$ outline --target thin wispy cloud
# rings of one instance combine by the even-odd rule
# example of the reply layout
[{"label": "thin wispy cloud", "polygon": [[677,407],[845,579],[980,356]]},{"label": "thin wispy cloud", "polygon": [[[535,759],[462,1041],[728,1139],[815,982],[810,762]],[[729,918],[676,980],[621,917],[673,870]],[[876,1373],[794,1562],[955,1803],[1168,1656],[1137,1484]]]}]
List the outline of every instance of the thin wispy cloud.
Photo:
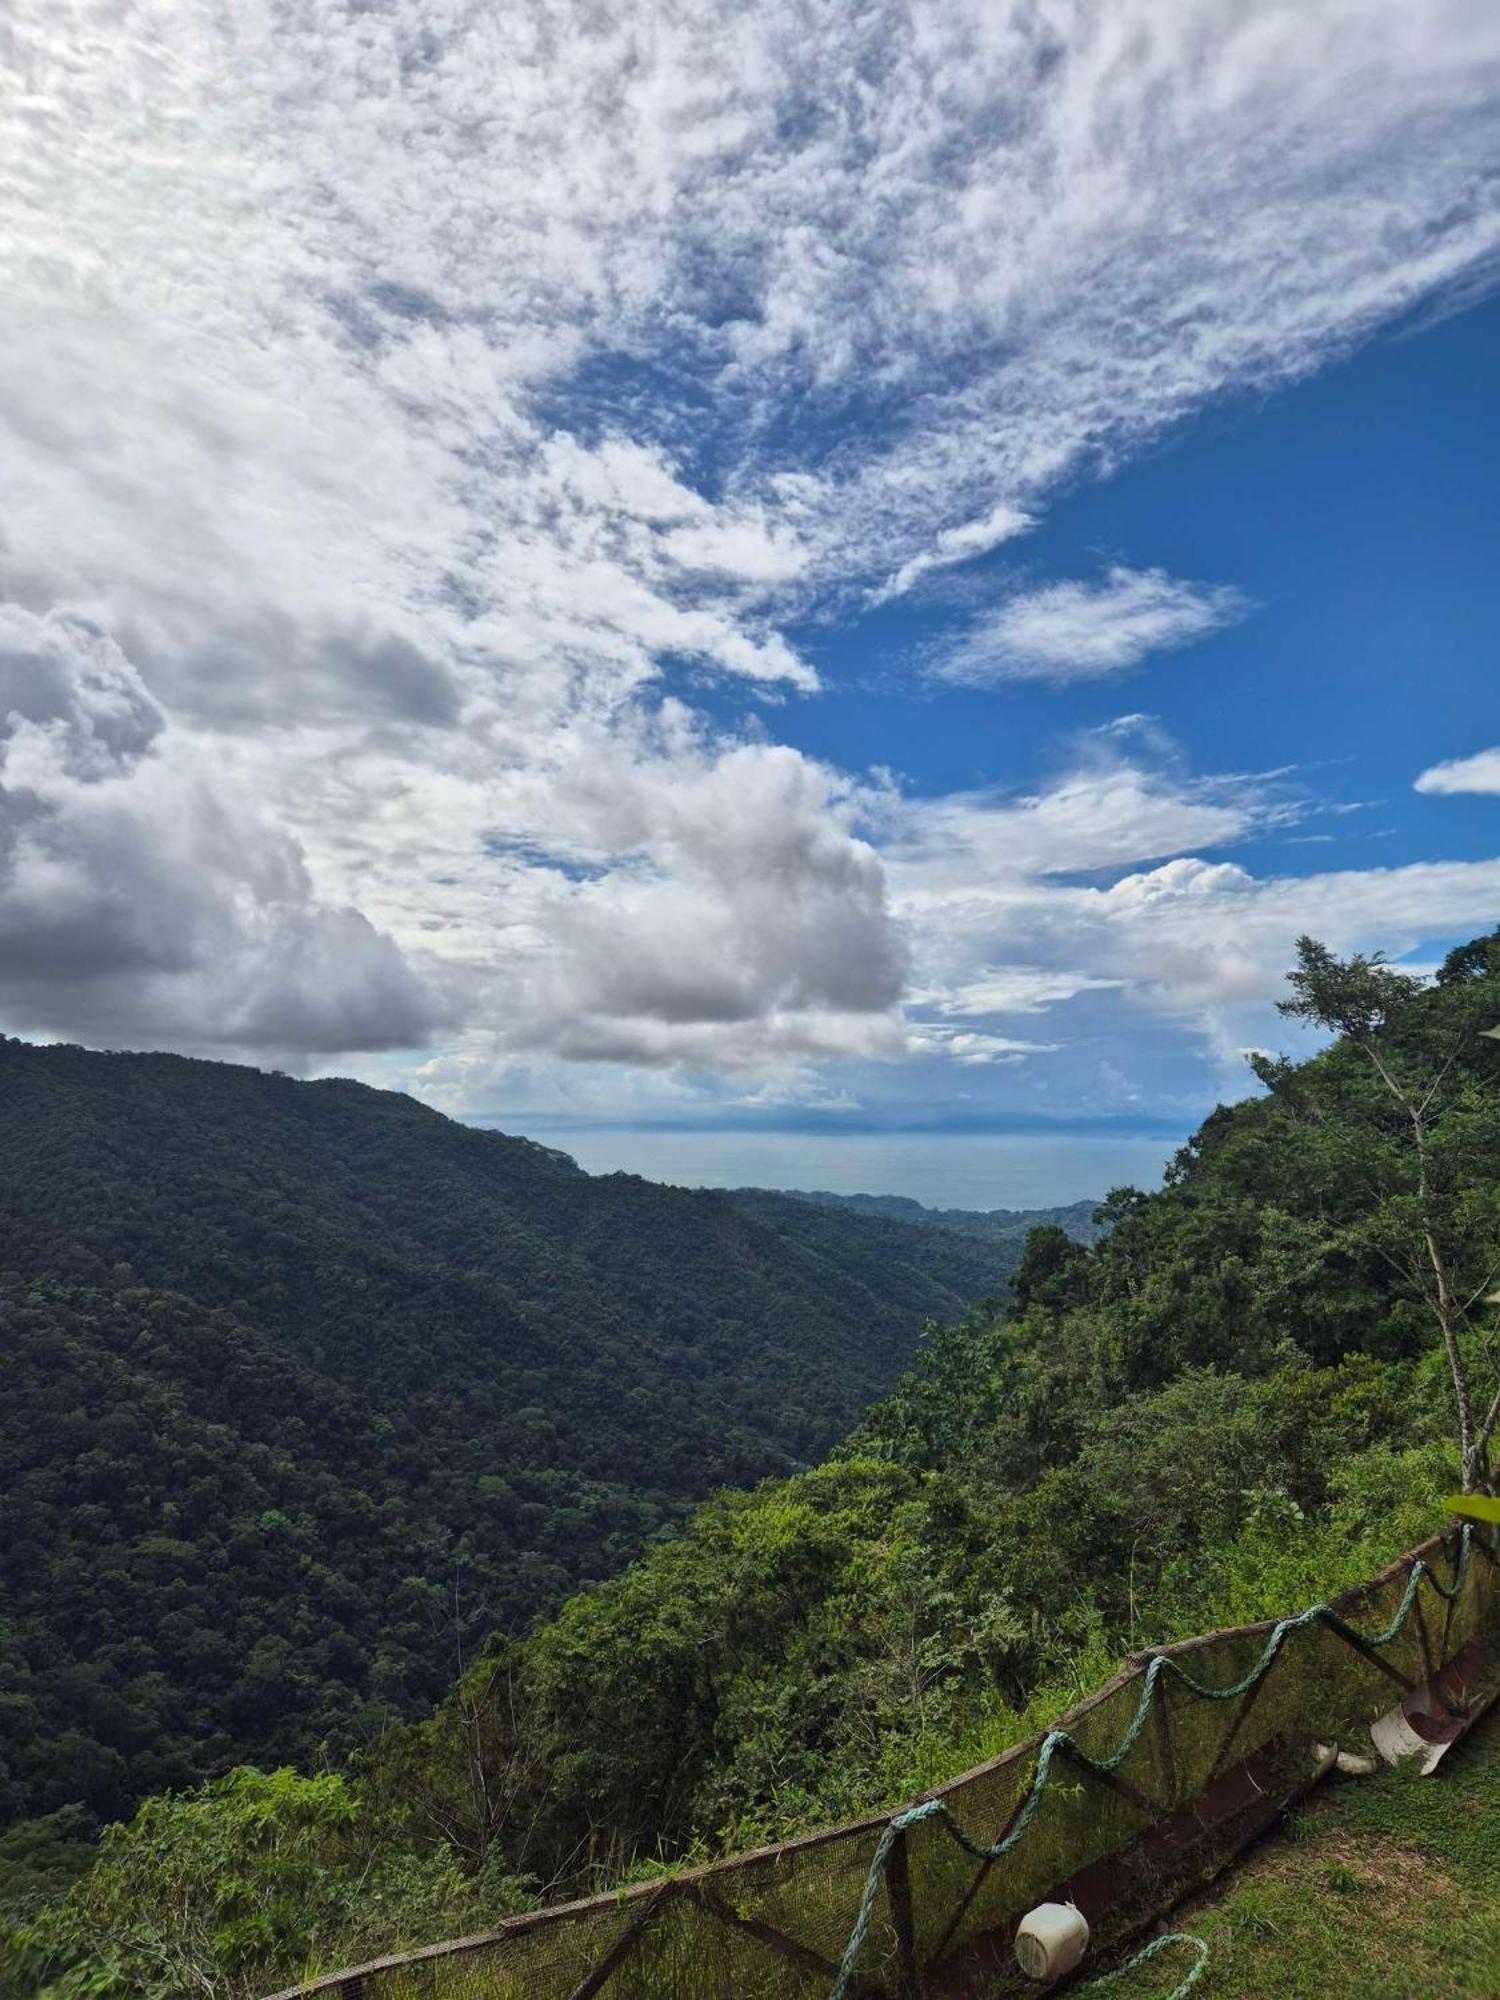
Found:
[{"label": "thin wispy cloud", "polygon": [[982,519],[939,530],[931,547],[907,559],[890,579],[872,594],[871,602],[877,605],[906,594],[926,575],[967,562],[1026,532],[1034,523],[1034,517],[1004,501]]},{"label": "thin wispy cloud", "polygon": [[938,679],[979,686],[1037,679],[1059,683],[1103,678],[1130,669],[1152,654],[1175,650],[1204,639],[1247,615],[1250,601],[1236,589],[1173,578],[1160,569],[1138,570],[1115,564],[1098,581],[1063,581],[1017,594],[973,624],[960,640],[940,652],[933,670]]}]

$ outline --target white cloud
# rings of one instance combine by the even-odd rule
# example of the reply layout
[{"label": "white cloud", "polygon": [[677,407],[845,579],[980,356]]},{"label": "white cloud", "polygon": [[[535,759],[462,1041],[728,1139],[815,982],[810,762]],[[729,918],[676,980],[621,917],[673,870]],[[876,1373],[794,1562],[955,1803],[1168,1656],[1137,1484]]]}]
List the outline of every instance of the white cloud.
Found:
[{"label": "white cloud", "polygon": [[[1291,1033],[1275,1014],[1299,934],[1311,932],[1339,951],[1382,949],[1399,958],[1494,926],[1500,907],[1500,860],[1337,870],[1302,876],[1260,876],[1243,861],[1205,857],[1202,847],[1249,846],[1308,808],[1285,794],[1280,778],[1193,780],[1122,764],[1086,768],[1027,798],[976,797],[899,805],[900,835],[887,847],[893,914],[906,930],[917,975],[911,1000],[928,1043],[953,1029],[1008,1041],[1007,1104],[1041,1113],[1170,1105],[1189,1084],[1184,1122],[1194,1122],[1208,1093],[1243,1094],[1243,1048],[1284,1045]],[[1021,1044],[1035,1041],[1040,1018],[1066,1060],[1033,1061]]]},{"label": "white cloud", "polygon": [[[1060,485],[1103,469],[1214,397],[1305,375],[1412,305],[1476,283],[1499,247],[1500,16],[1476,0],[1204,0],[982,5],[699,0],[668,11],[241,0],[12,0],[2,50],[17,82],[1,133],[0,600],[71,633],[68,677],[33,662],[6,747],[5,908],[0,1019],[104,1038],[327,1049],[420,1038],[460,1009],[453,1060],[781,1067],[840,1054],[857,1064],[905,1047],[898,1000],[909,946],[923,985],[973,997],[984,967],[1087,980],[1069,1005],[1108,1005],[1124,972],[1059,945],[1056,962],[982,940],[1005,895],[1058,914],[1076,891],[1058,873],[1126,868],[1239,838],[1263,810],[1242,791],[1091,777],[1020,800],[965,794],[904,818],[891,799],[736,722],[739,701],[816,691],[817,675],[791,635],[995,547],[1039,517]],[[48,972],[69,923],[117,954],[72,994]],[[1136,634],[1069,641],[1102,672],[1141,638]],[[715,727],[681,706],[706,679],[720,684]]]},{"label": "white cloud", "polygon": [[[1080,891],[1070,907],[1056,912],[1059,924],[1093,931],[1102,948],[1095,959],[1112,966],[1152,1003],[1221,1030],[1226,1044],[1235,1042],[1240,1009],[1273,1041],[1277,1035],[1269,1003],[1282,995],[1297,936],[1312,933],[1340,952],[1381,949],[1401,958],[1428,941],[1490,929],[1500,906],[1500,861],[1423,863],[1388,869],[1342,870],[1307,876],[1256,878],[1238,866],[1181,857],[1149,871],[1125,877],[1105,891]],[[1237,1045],[1256,1038],[1239,1032]]]},{"label": "white cloud", "polygon": [[519,980],[519,1045],[645,1061],[717,1059],[734,1065],[737,1047],[758,1057],[775,1048],[802,1054],[892,1046],[906,971],[905,951],[888,917],[883,869],[873,849],[850,831],[854,803],[835,777],[787,748],[746,744],[714,757],[616,769],[586,765],[560,777],[553,805],[571,806],[583,850],[636,857],[559,895],[534,960]]},{"label": "white cloud", "polygon": [[1120,989],[1124,981],[1066,968],[1011,967],[983,966],[957,986],[920,989],[911,996],[915,1005],[929,1006],[948,1018],[1042,1013],[1081,994]]},{"label": "white cloud", "polygon": [[1040,678],[1059,683],[1104,677],[1136,665],[1150,653],[1175,649],[1202,639],[1245,616],[1248,601],[1235,589],[1174,579],[1161,570],[1135,570],[1115,564],[1100,582],[1065,581],[1015,595],[970,627],[961,640],[941,653],[934,671],[940,679],[975,685]]},{"label": "white cloud", "polygon": [[1415,780],[1414,789],[1420,793],[1435,794],[1500,794],[1500,747],[1476,753],[1468,757],[1446,761],[1424,770]]},{"label": "white cloud", "polygon": [[896,808],[888,854],[894,880],[907,898],[931,901],[986,895],[994,883],[1118,869],[1191,847],[1232,843],[1283,817],[1288,808],[1267,791],[1244,781],[1181,785],[1126,763],[1072,773],[1042,792],[1018,797],[995,794],[953,794]]},{"label": "white cloud", "polygon": [[1033,516],[1003,501],[982,518],[938,531],[932,547],[907,559],[888,582],[874,592],[871,601],[876,605],[907,593],[925,574],[966,562],[1026,532],[1034,523]]},{"label": "white cloud", "polygon": [[444,1020],[444,1007],[395,947],[356,910],[319,899],[294,841],[265,823],[250,799],[200,766],[192,744],[170,729],[130,663],[106,635],[82,622],[0,606],[0,948],[6,1017],[16,1027],[164,1045],[319,1054],[421,1042]]},{"label": "white cloud", "polygon": [[939,1054],[965,1066],[984,1066],[1015,1063],[1024,1057],[1055,1052],[1060,1045],[937,1024],[927,1023],[913,1029],[912,1044],[916,1051]]}]

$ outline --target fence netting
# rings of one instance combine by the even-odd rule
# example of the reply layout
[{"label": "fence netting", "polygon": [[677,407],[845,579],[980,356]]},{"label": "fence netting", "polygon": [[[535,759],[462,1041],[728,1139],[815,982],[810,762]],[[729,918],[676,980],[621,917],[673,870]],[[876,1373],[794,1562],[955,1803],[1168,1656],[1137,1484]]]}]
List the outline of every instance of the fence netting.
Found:
[{"label": "fence netting", "polygon": [[1458,1734],[1495,1686],[1500,1653],[1494,1556],[1487,1536],[1465,1525],[1433,1539],[1363,1586],[1295,1618],[1213,1633],[1145,1654],[1046,1733],[953,1780],[914,1806],[622,1891],[513,1918],[489,1934],[393,1958],[290,1989],[335,2000],[725,2000],[966,2000],[1038,1990],[1014,1970],[1014,1929],[1023,1914],[1041,1900],[1074,1900],[1089,1919],[1094,1950],[1119,1942],[1218,1870],[1312,1780],[1320,1746],[1369,1749],[1368,1724],[1401,1703],[1418,1738],[1436,1743]]}]

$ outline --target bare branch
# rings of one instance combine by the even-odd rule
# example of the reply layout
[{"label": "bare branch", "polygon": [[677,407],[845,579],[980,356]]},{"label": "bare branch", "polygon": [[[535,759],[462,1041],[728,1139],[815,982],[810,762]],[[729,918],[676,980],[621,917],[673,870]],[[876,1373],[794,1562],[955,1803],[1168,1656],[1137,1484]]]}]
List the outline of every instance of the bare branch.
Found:
[{"label": "bare branch", "polygon": [[1486,1453],[1497,1422],[1500,1422],[1500,1389],[1498,1389],[1476,1437],[1475,1446],[1476,1453],[1482,1456]]},{"label": "bare branch", "polygon": [[1419,1109],[1424,1114],[1449,1074],[1461,1054],[1468,1045],[1470,1037],[1467,1028],[1455,1044],[1438,1071],[1423,1098]]},{"label": "bare branch", "polygon": [[1492,1288],[1500,1274],[1500,1252],[1490,1264],[1485,1276],[1467,1299],[1464,1308],[1466,1314],[1471,1311],[1473,1306]]}]

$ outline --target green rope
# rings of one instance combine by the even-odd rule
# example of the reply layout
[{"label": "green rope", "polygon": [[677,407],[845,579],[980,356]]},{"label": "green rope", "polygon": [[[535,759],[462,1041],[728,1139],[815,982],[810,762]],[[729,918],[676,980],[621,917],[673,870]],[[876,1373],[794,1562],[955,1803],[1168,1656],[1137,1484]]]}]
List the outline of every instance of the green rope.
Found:
[{"label": "green rope", "polygon": [[1193,1947],[1197,1954],[1195,1962],[1183,1980],[1166,1996],[1166,2000],[1181,2000],[1192,1991],[1209,1964],[1210,1952],[1206,1941],[1188,1933],[1173,1932],[1161,1935],[1148,1944],[1124,1965],[1087,1983],[1080,1991],[1095,1992],[1114,1984],[1151,1960],[1167,1948],[1184,1944]]},{"label": "green rope", "polygon": [[[1399,1606],[1390,1623],[1380,1632],[1365,1638],[1328,1606],[1320,1604],[1276,1623],[1258,1660],[1245,1676],[1229,1687],[1217,1688],[1198,1681],[1168,1655],[1152,1654],[1145,1672],[1135,1713],[1116,1750],[1108,1758],[1094,1758],[1065,1731],[1053,1729],[1042,1738],[1028,1792],[1008,1832],[993,1845],[976,1842],[961,1826],[942,1799],[930,1799],[904,1810],[887,1823],[874,1853],[850,1936],[827,2000],[845,2000],[868,1934],[883,1877],[896,1839],[909,1828],[936,1818],[952,1838],[975,1858],[989,1863],[1002,1858],[1023,1840],[1039,1809],[1055,1755],[1061,1750],[1075,1763],[1100,1776],[1109,1776],[1125,1761],[1149,1722],[1158,1682],[1169,1672],[1199,1698],[1223,1702],[1244,1696],[1269,1672],[1290,1634],[1318,1623],[1349,1643],[1378,1648],[1390,1643],[1404,1627],[1423,1580],[1429,1583],[1447,1602],[1455,1602],[1462,1588],[1470,1557],[1471,1527],[1463,1525],[1453,1582],[1447,1586],[1421,1557],[1413,1565]],[[1180,1992],[1186,1992],[1202,1969],[1202,1960]]]}]

